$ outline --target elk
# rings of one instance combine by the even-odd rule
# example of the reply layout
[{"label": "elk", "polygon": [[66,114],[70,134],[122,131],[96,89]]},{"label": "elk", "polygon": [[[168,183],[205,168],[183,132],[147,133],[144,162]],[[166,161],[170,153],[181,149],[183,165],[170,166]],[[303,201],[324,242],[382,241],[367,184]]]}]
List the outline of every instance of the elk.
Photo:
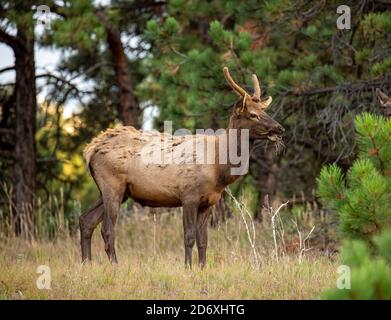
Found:
[{"label": "elk", "polygon": [[384,93],[379,89],[377,87],[376,92],[379,99],[382,110],[383,116],[387,118],[391,116],[391,98],[390,98]]},{"label": "elk", "polygon": [[[101,232],[105,245],[105,250],[111,263],[117,263],[115,248],[115,228],[121,204],[130,198],[144,206],[157,207],[183,207],[184,244],[185,250],[185,266],[192,267],[192,248],[197,244],[199,265],[204,268],[206,261],[207,239],[207,220],[210,207],[218,202],[225,188],[239,178],[241,174],[232,174],[232,170],[240,165],[230,160],[220,161],[220,154],[215,154],[213,163],[189,163],[185,161],[166,164],[145,162],[142,158],[142,152],[146,145],[150,145],[150,150],[166,154],[168,149],[174,153],[187,142],[196,143],[206,139],[210,143],[214,143],[215,151],[225,143],[227,149],[241,150],[241,135],[244,129],[248,132],[248,149],[251,150],[256,140],[269,140],[277,147],[282,144],[283,127],[264,111],[273,102],[271,97],[261,101],[261,89],[257,76],[253,74],[254,95],[250,94],[233,80],[227,67],[223,67],[224,75],[231,88],[240,96],[240,100],[235,104],[227,127],[220,135],[197,135],[169,136],[165,133],[137,130],[130,125],[107,130],[96,137],[85,148],[84,155],[91,174],[101,194],[95,204],[80,216],[82,262],[91,261],[91,237],[97,225],[102,222]],[[172,142],[164,147],[158,143],[168,138]],[[185,153],[184,158],[194,156]],[[235,133],[231,138],[230,132]]]}]

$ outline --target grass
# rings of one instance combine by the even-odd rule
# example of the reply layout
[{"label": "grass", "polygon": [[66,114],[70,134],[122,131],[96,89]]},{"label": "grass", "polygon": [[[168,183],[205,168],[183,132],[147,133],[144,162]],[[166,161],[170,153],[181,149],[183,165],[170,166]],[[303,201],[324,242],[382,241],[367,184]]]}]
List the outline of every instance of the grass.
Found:
[{"label": "grass", "polygon": [[[117,255],[119,259],[119,266],[111,266],[105,254],[99,230],[94,234],[92,247],[93,253],[93,263],[85,265],[80,265],[80,255],[79,240],[75,237],[62,236],[52,241],[43,241],[29,245],[15,238],[0,238],[0,299],[243,299],[319,299],[320,294],[327,288],[335,286],[338,263],[315,251],[308,251],[301,260],[297,254],[281,255],[277,260],[273,254],[270,228],[257,223],[255,243],[259,256],[259,267],[254,269],[252,256],[253,252],[246,235],[245,227],[240,217],[234,217],[217,229],[209,229],[209,243],[207,267],[202,271],[196,264],[192,270],[185,270],[184,265],[181,215],[167,212],[158,216],[149,215],[145,216],[140,215],[121,220],[117,229]],[[39,275],[36,272],[38,265],[48,265],[51,271],[51,290],[39,290],[35,284]],[[197,262],[196,247],[192,258]]]}]

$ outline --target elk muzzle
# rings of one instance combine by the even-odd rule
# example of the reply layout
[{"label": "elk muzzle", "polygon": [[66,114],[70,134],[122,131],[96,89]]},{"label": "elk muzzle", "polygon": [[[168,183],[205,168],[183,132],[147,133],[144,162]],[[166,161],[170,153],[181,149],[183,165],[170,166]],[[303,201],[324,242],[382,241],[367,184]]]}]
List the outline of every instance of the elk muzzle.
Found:
[{"label": "elk muzzle", "polygon": [[267,131],[267,139],[273,142],[277,142],[282,140],[282,136],[285,131],[285,130],[281,124],[280,124],[272,118],[268,116],[267,117],[267,127],[266,125]]}]

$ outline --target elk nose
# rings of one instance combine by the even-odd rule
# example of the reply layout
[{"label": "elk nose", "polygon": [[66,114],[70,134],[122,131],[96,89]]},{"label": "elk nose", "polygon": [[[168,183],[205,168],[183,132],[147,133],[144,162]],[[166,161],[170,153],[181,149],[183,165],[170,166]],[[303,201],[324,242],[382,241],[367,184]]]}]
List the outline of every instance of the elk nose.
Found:
[{"label": "elk nose", "polygon": [[278,134],[282,134],[286,131],[285,130],[282,126],[278,124],[273,130],[273,131]]}]

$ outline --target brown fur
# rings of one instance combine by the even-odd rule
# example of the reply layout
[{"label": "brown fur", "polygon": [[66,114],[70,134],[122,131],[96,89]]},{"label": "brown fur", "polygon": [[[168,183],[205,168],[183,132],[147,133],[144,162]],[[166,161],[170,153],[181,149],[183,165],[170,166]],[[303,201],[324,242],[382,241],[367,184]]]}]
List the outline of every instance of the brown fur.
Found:
[{"label": "brown fur", "polygon": [[[231,168],[238,166],[230,163],[219,164],[219,145],[228,131],[215,136],[199,135],[171,136],[165,133],[139,131],[132,127],[119,127],[115,129],[109,129],[99,135],[85,148],[84,155],[93,177],[101,193],[101,198],[86,212],[80,218],[82,261],[91,260],[91,236],[96,226],[103,220],[102,233],[108,257],[113,263],[117,262],[114,245],[115,227],[121,203],[130,197],[142,205],[154,207],[183,207],[183,216],[185,255],[185,263],[191,266],[191,254],[195,241],[197,245],[200,265],[206,264],[207,230],[207,220],[210,207],[218,202],[225,187],[240,177],[231,175]],[[271,101],[271,97],[265,102],[260,101],[260,88],[253,77],[257,95],[251,97],[235,84],[231,78],[229,82],[234,89],[245,95],[235,107],[227,129],[238,129],[238,137],[239,147],[228,141],[228,148],[240,148],[240,129],[249,129],[250,142],[259,139],[268,139],[279,143],[283,128],[263,111]],[[196,145],[204,141],[215,148],[215,160],[214,164],[196,163],[188,163],[197,155],[182,148],[187,144]],[[174,151],[176,163],[145,163],[145,148],[148,144],[150,151],[158,151],[162,156]],[[160,144],[164,140],[170,143]]]}]

